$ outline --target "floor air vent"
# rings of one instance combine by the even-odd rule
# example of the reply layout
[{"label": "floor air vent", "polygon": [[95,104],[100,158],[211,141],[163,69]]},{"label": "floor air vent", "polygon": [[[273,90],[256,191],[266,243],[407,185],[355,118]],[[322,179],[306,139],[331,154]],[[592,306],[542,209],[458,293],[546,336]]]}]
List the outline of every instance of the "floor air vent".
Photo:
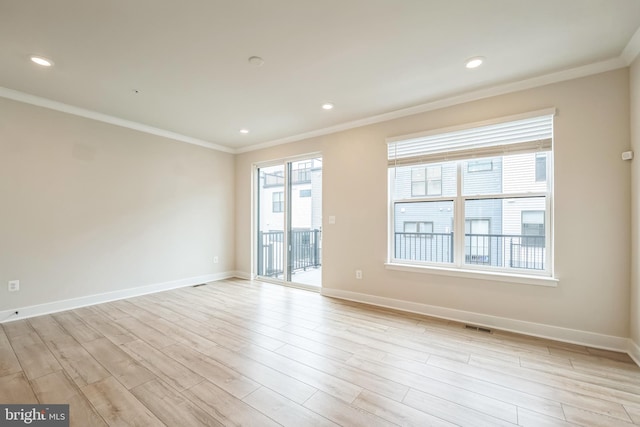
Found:
[{"label": "floor air vent", "polygon": [[193,285],[194,288],[197,287],[205,286],[206,284],[204,283],[200,283],[202,284]]},{"label": "floor air vent", "polygon": [[488,328],[471,325],[464,325],[465,329],[467,329],[485,333],[492,333],[492,330]]}]

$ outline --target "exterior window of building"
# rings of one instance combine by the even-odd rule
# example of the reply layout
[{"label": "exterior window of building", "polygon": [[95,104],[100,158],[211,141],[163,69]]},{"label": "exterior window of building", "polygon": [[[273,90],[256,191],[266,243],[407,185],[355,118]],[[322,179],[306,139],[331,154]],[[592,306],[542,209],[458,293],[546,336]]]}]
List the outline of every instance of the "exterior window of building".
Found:
[{"label": "exterior window of building", "polygon": [[433,233],[433,222],[419,221],[418,222],[414,221],[405,221],[404,224],[404,233]]},{"label": "exterior window of building", "polygon": [[535,211],[522,211],[521,218],[522,228],[521,232],[523,236],[522,244],[526,246],[543,247],[545,246],[545,212],[537,210]]},{"label": "exterior window of building", "polygon": [[480,160],[471,161],[467,162],[467,172],[480,172],[489,171],[493,170],[493,163],[491,159],[484,159]]},{"label": "exterior window of building", "polygon": [[536,153],[535,174],[535,178],[536,182],[542,182],[546,181],[547,177],[546,171],[547,169],[547,158],[546,153]]},{"label": "exterior window of building", "polygon": [[292,179],[294,184],[298,184],[310,182],[311,180],[312,162],[305,162],[297,165],[298,167],[292,171]]},{"label": "exterior window of building", "polygon": [[490,242],[490,219],[465,219],[465,263],[476,264],[490,264],[490,252],[489,248]]},{"label": "exterior window of building", "polygon": [[282,171],[275,171],[271,173],[265,173],[264,176],[264,186],[266,187],[281,186],[284,184],[284,177]]},{"label": "exterior window of building", "polygon": [[390,215],[389,260],[390,264],[445,265],[449,268],[494,270],[516,274],[551,275],[550,251],[545,242],[552,241],[549,228],[544,225],[550,221],[551,171],[547,168],[552,155],[553,111],[547,114],[488,125],[471,126],[460,131],[439,133],[429,132],[423,137],[398,138],[389,142],[389,175]]},{"label": "exterior window of building", "polygon": [[307,190],[300,190],[299,196],[302,198],[311,197],[311,190],[309,189],[305,189]]},{"label": "exterior window of building", "polygon": [[416,197],[425,196],[431,196],[440,195],[442,190],[442,172],[440,166],[430,166],[426,167],[414,168],[411,172],[411,186],[412,196]]},{"label": "exterior window of building", "polygon": [[283,192],[276,192],[272,193],[272,212],[276,213],[280,213],[283,212],[284,204]]}]

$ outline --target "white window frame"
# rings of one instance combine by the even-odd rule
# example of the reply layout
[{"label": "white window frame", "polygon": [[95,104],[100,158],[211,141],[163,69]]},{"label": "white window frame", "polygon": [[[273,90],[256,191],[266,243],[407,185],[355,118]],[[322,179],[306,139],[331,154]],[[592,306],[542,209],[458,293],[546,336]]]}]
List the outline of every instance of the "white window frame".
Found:
[{"label": "white window frame", "polygon": [[[394,200],[392,188],[395,188],[394,174],[389,173],[389,236],[387,268],[395,270],[412,271],[485,279],[489,278],[498,281],[548,286],[557,286],[558,280],[553,275],[553,166],[553,151],[549,149],[547,157],[546,186],[545,191],[531,192],[514,194],[510,193],[489,194],[466,196],[462,194],[463,165],[467,165],[466,161],[474,161],[474,157],[453,157],[457,162],[457,195],[453,197],[413,197],[409,199]],[[464,209],[466,200],[491,199],[513,199],[545,196],[545,271],[507,267],[503,268],[465,263],[465,216]],[[420,202],[421,201],[452,201],[454,205],[454,264],[419,262],[394,258],[395,230],[394,203]],[[392,138],[387,140],[388,143],[444,133],[462,129],[484,126],[495,123],[503,123],[527,117],[555,114],[555,108],[458,127]],[[426,167],[429,163],[416,163],[415,167]],[[519,152],[537,152],[533,148]],[[447,161],[446,155],[443,155],[441,161]],[[491,157],[482,152],[485,157]],[[505,150],[504,155],[510,154]]]},{"label": "white window frame", "polygon": [[[320,292],[320,287],[307,285],[278,279],[273,279],[257,275],[257,261],[258,257],[257,248],[257,238],[259,227],[257,211],[259,205],[258,201],[260,189],[258,182],[260,177],[259,173],[260,169],[275,166],[282,165],[286,167],[287,163],[290,163],[323,157],[323,153],[319,151],[272,160],[254,163],[252,164],[251,197],[251,270],[250,278],[253,280],[259,277],[261,281],[279,284],[290,287],[299,288],[315,292]],[[284,209],[286,210],[290,203],[289,192],[284,190]],[[289,183],[288,179],[291,174],[284,174],[282,185],[285,189],[289,187]],[[284,241],[289,241],[289,228],[285,224],[283,237]],[[288,251],[284,251],[284,265],[288,265],[289,260]]]}]

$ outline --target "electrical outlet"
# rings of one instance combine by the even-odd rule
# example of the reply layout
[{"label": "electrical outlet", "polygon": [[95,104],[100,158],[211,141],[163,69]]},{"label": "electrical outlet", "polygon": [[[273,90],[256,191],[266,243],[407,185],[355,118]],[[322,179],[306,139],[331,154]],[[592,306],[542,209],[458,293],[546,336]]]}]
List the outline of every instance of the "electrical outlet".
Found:
[{"label": "electrical outlet", "polygon": [[20,287],[20,285],[19,280],[13,280],[8,282],[8,291],[10,292],[14,292],[19,291]]},{"label": "electrical outlet", "polygon": [[356,279],[362,279],[362,270],[357,270],[355,271]]},{"label": "electrical outlet", "polygon": [[218,256],[214,256],[213,261],[216,265],[219,261],[219,257]]}]

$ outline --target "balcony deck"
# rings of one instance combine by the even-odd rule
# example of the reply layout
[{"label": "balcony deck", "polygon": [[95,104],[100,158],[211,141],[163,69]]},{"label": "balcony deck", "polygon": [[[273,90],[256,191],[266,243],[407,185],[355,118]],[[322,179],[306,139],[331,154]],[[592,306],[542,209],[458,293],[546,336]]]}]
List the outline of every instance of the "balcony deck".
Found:
[{"label": "balcony deck", "polygon": [[292,274],[292,282],[301,284],[306,285],[315,286],[320,288],[322,283],[322,270],[320,266],[316,268],[311,268],[306,270],[302,270],[296,271]]}]

